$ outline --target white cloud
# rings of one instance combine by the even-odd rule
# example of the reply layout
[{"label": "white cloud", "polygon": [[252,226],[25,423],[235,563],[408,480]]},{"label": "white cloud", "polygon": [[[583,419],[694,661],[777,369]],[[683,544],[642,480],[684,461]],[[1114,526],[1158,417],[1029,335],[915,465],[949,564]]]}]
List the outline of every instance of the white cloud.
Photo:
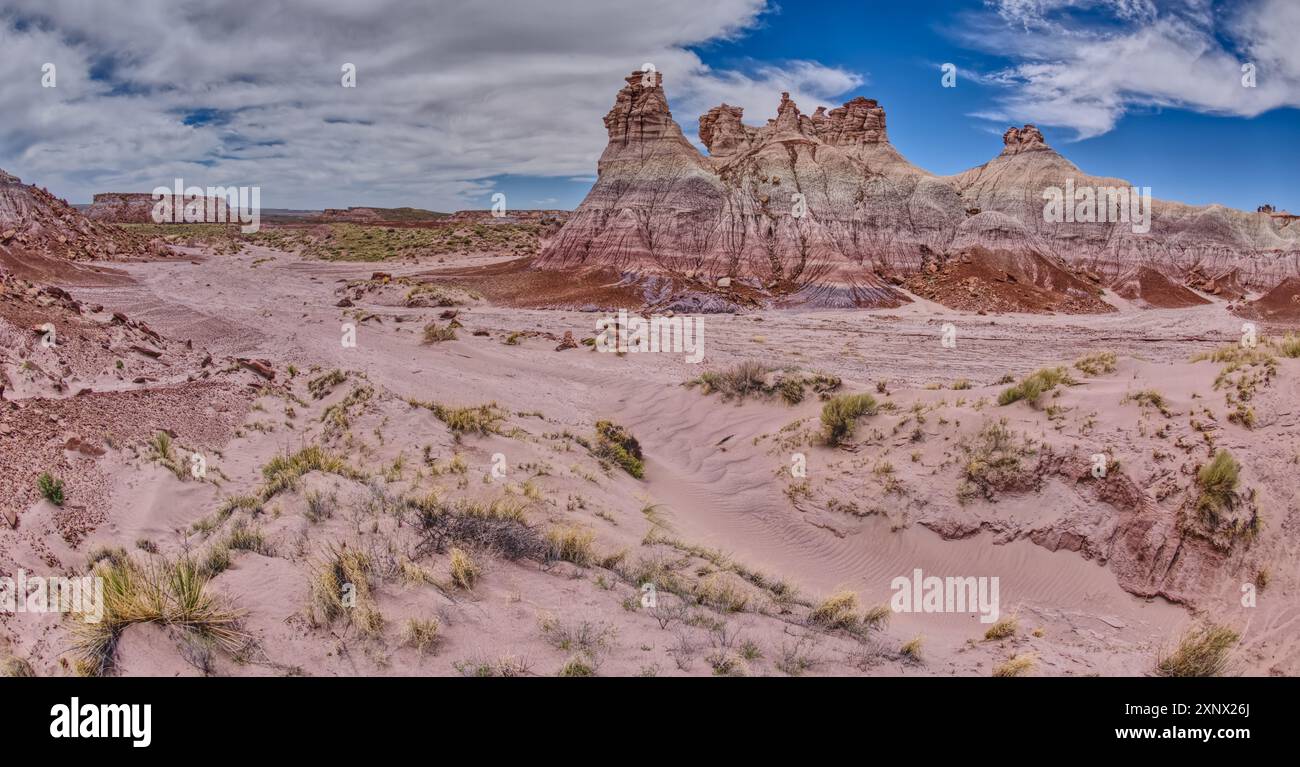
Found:
[{"label": "white cloud", "polygon": [[[1300,48],[1294,41],[1300,26],[1300,5],[1290,0],[1244,0],[1232,6],[1213,6],[1205,0],[1155,3],[1151,0],[998,0],[992,4],[1001,23],[994,26],[988,19],[974,19],[963,37],[971,46],[998,53],[1013,51],[1019,63],[985,78],[1008,88],[994,106],[976,115],[999,122],[1029,122],[1073,128],[1082,139],[1109,131],[1130,108],[1149,106],[1172,106],[1219,114],[1254,116],[1274,108],[1300,105]],[[1256,87],[1243,87],[1242,64],[1255,65]]]},{"label": "white cloud", "polygon": [[[140,0],[129,9],[93,0],[6,0],[0,19],[0,166],[78,202],[98,191],[146,191],[179,175],[192,184],[257,184],[270,207],[318,207],[351,204],[406,205],[446,209],[482,204],[494,175],[588,177],[606,140],[602,121],[626,75],[650,61],[663,73],[671,107],[689,135],[700,112],[723,101],[748,107],[751,122],[774,115],[780,91],[788,89],[806,111],[861,82],[859,76],[812,62],[754,62],[745,72],[706,67],[689,46],[742,35],[768,10],[765,0],[600,0],[463,2],[418,0],[276,0]],[[58,65],[58,88],[39,88],[40,65],[49,60]],[[339,84],[344,62],[357,65],[357,88],[345,89]],[[219,119],[205,124],[184,124],[196,110],[214,110]]]}]

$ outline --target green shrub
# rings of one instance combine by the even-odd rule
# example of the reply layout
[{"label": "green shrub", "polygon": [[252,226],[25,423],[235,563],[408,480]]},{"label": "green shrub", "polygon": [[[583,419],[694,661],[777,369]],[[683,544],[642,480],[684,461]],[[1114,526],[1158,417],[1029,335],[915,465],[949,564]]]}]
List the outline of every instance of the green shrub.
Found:
[{"label": "green shrub", "polygon": [[64,493],[64,484],[62,480],[56,478],[46,471],[39,476],[37,482],[38,488],[42,496],[51,503],[57,506],[62,506],[65,500]]},{"label": "green shrub", "polygon": [[1032,405],[1036,404],[1041,395],[1061,384],[1069,385],[1073,383],[1064,367],[1044,368],[1029,375],[1016,384],[1002,391],[998,398],[998,404],[1004,406],[1023,399]]},{"label": "green shrub", "polygon": [[855,429],[857,419],[863,415],[874,415],[877,411],[877,401],[869,394],[840,395],[831,399],[823,406],[821,417],[824,438],[828,445],[837,445],[852,435]]},{"label": "green shrub", "polygon": [[1200,494],[1196,503],[1196,508],[1211,528],[1217,527],[1221,514],[1232,509],[1235,503],[1235,496],[1239,481],[1240,465],[1227,450],[1219,450],[1210,462],[1200,468],[1197,475],[1197,484],[1200,489]]},{"label": "green shrub", "polygon": [[596,423],[596,443],[592,451],[597,458],[617,464],[634,477],[641,480],[644,476],[644,457],[638,441],[623,427],[611,421],[601,420]]}]

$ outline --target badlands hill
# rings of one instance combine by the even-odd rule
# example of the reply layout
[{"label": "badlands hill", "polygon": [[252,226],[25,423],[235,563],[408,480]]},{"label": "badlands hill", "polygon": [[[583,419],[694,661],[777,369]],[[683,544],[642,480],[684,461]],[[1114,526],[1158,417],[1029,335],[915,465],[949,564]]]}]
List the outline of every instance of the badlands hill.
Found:
[{"label": "badlands hill", "polygon": [[[731,282],[783,300],[820,305],[893,306],[908,299],[893,286],[916,274],[932,274],[930,289],[940,301],[958,285],[975,293],[1008,294],[995,284],[1030,284],[1059,294],[1047,309],[1097,312],[1101,285],[1151,290],[1155,305],[1192,301],[1176,289],[1182,284],[1229,283],[1264,291],[1300,271],[1300,227],[1288,217],[1153,200],[1149,232],[1137,233],[1128,220],[1101,223],[1045,222],[1043,190],[1052,187],[1131,187],[1125,180],[1089,176],[1047,145],[1033,125],[1007,130],[1001,154],[983,165],[950,177],[937,176],[908,162],[889,142],[884,111],[876,101],[859,97],[829,111],[822,107],[805,116],[784,93],[775,118],[758,128],[743,124],[741,108],[722,104],[699,118],[699,135],[707,156],[690,144],[671,115],[660,75],[636,72],[627,81],[604,120],[610,140],[598,164],[598,182],[539,258],[540,268],[594,267],[665,277],[689,291],[710,292]],[[957,277],[952,262],[976,264],[976,274]],[[980,254],[993,254],[990,268]]]},{"label": "badlands hill", "polygon": [[140,257],[154,252],[146,238],[88,218],[66,202],[35,186],[23,184],[19,178],[0,170],[0,269],[29,279],[52,280],[80,268],[68,262]]}]

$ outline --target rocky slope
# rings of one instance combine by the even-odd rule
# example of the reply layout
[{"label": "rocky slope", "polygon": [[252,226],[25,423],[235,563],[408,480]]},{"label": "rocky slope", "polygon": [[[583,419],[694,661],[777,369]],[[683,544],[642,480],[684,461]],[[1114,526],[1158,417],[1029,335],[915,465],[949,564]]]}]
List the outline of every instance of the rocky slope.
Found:
[{"label": "rocky slope", "polygon": [[1005,132],[1003,153],[984,165],[950,177],[938,177],[909,163],[888,141],[884,111],[876,101],[858,97],[828,112],[823,106],[807,116],[784,93],[775,118],[757,128],[743,124],[741,108],[724,104],[709,111],[699,121],[700,139],[710,154],[702,155],[685,138],[669,110],[660,75],[632,74],[605,119],[610,141],[598,162],[599,181],[538,259],[542,268],[600,267],[670,276],[689,290],[709,291],[725,278],[780,297],[819,305],[894,305],[907,299],[889,285],[974,247],[1044,262],[1095,281],[1142,287],[1131,275],[1147,267],[1179,283],[1224,277],[1261,291],[1300,271],[1300,228],[1289,217],[1153,200],[1150,232],[1137,233],[1129,220],[1100,223],[1046,222],[1043,191],[1050,187],[1131,187],[1123,180],[1088,176],[1051,148],[1032,124]]},{"label": "rocky slope", "polygon": [[90,219],[44,189],[24,184],[16,177],[0,170],[0,267],[19,273],[42,270],[40,263],[50,258],[75,261],[143,256],[154,251],[145,238]]}]

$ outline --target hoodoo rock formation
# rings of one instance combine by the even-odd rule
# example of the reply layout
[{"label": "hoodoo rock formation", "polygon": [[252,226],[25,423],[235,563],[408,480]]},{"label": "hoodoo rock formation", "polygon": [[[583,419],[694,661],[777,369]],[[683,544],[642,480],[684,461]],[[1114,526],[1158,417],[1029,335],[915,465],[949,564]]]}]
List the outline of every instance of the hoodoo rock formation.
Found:
[{"label": "hoodoo rock formation", "polygon": [[598,163],[598,179],[585,200],[545,248],[536,265],[545,269],[599,268],[668,279],[681,295],[712,291],[722,279],[777,301],[836,306],[889,306],[908,300],[895,286],[927,268],[939,273],[954,259],[968,272],[981,254],[995,258],[991,273],[1057,274],[1054,280],[1033,279],[1039,290],[1066,292],[1062,301],[1046,301],[1038,294],[1030,304],[1066,311],[1104,311],[1098,284],[1121,286],[1136,299],[1147,284],[1163,293],[1148,304],[1195,302],[1184,295],[1167,295],[1176,285],[1193,283],[1193,275],[1234,273],[1243,286],[1263,291],[1300,271],[1300,224],[1270,214],[1151,200],[1149,232],[1127,215],[1148,208],[1125,206],[1123,219],[1071,214],[1062,223],[1045,217],[1046,190],[1132,190],[1129,181],[1087,175],[1050,147],[1033,124],[1005,131],[1003,152],[985,165],[944,178],[910,164],[889,142],[884,111],[875,100],[857,97],[836,108],[806,115],[783,93],[775,117],[761,127],[745,125],[742,108],[722,103],[699,118],[699,136],[708,156],[690,144],[671,115],[659,72],[631,74],[604,120],[610,140]]}]

